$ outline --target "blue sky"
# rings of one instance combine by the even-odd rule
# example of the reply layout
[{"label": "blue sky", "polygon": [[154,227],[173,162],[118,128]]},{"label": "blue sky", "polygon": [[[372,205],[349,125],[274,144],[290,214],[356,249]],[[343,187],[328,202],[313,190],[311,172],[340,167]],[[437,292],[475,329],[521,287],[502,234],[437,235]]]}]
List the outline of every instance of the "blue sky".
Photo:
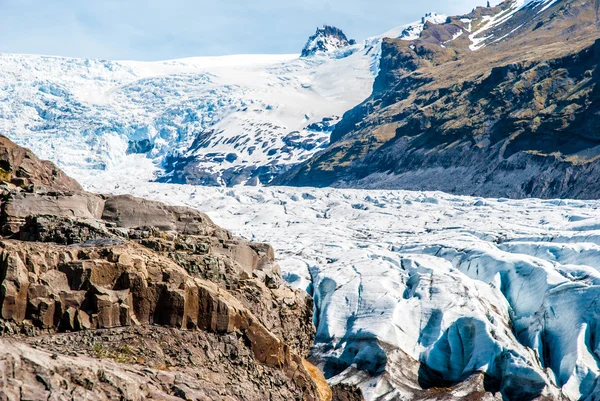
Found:
[{"label": "blue sky", "polygon": [[485,5],[485,0],[307,0],[297,1],[275,0],[32,0],[0,0],[0,53],[26,53],[113,59],[158,60],[194,56],[251,53],[299,53],[306,40],[317,27],[325,23],[342,28],[348,36],[360,40],[386,31],[393,27],[419,19],[427,11],[452,14],[465,13],[477,5]]}]

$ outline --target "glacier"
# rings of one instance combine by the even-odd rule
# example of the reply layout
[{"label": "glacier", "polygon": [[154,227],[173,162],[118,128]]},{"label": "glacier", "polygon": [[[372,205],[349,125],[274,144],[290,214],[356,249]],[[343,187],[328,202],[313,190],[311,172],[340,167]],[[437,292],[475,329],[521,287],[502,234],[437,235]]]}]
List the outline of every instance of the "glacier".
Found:
[{"label": "glacier", "polygon": [[[419,37],[426,25],[444,23],[448,17],[431,12],[412,24],[396,27],[383,34],[358,42],[342,40],[332,33],[332,44],[306,58],[295,55],[240,55],[216,57],[201,57],[153,62],[93,60],[31,55],[0,54],[0,133],[14,141],[53,161],[74,178],[135,176],[141,180],[219,186],[262,185],[328,146],[331,133],[342,116],[369,96],[378,71],[382,40],[387,37],[413,40]],[[474,51],[482,47],[493,37],[484,35],[509,20],[519,10],[527,6],[539,11],[553,4],[555,0],[514,0],[507,9],[494,17],[487,16],[480,29],[455,32],[453,40],[468,32]],[[317,30],[317,39],[329,31]]]},{"label": "glacier", "polygon": [[304,289],[314,296],[317,334],[312,356],[333,383],[342,382],[359,384],[368,400],[421,399],[422,391],[463,385],[483,374],[487,388],[501,393],[506,399],[519,400],[542,396],[589,400],[597,400],[600,356],[600,201],[486,199],[454,196],[443,193],[266,187],[215,188],[155,183],[140,185],[132,182],[95,181],[86,182],[87,189],[99,192],[128,193],[165,202],[195,207],[205,211],[218,223],[251,240],[271,242],[286,278],[293,286]]},{"label": "glacier", "polygon": [[333,46],[307,57],[298,55],[241,55],[191,58],[152,62],[95,60],[33,55],[0,54],[0,134],[57,163],[59,167],[78,180],[94,177],[136,176],[139,180],[219,186],[266,185],[276,176],[328,146],[330,135],[342,115],[368,97],[378,72],[382,40],[387,37],[402,37],[409,31],[419,35],[425,23],[442,23],[447,16],[429,13],[420,22],[396,27],[383,34],[341,47]]},{"label": "glacier", "polygon": [[[215,222],[248,239],[273,243],[286,281],[314,296],[317,333],[311,356],[333,384],[342,382],[360,385],[367,400],[418,399],[461,399],[474,391],[489,392],[480,399],[528,400],[539,396],[553,399],[600,400],[600,381],[600,201],[483,199],[427,192],[261,187],[274,175],[313,155],[328,144],[330,133],[342,114],[369,96],[377,72],[383,36],[413,40],[427,23],[442,23],[447,17],[431,13],[419,22],[402,26],[354,45],[303,58],[296,55],[248,55],[194,58],[156,62],[87,60],[28,55],[0,55],[0,133],[57,164],[91,191],[100,193],[131,194],[168,203],[196,207],[208,213]],[[496,38],[487,35],[524,6],[538,11],[553,4],[555,0],[518,0],[505,11],[468,34],[474,52]],[[235,188],[171,184],[187,180],[179,174],[189,162],[195,183]]]},{"label": "glacier", "polygon": [[[248,55],[192,58],[159,62],[108,61],[26,55],[0,54],[0,133],[54,161],[69,174],[77,178],[83,175],[114,175],[126,170],[134,171],[142,179],[151,180],[161,176],[162,181],[186,182],[178,173],[192,160],[195,183],[210,185],[255,185],[268,182],[271,175],[307,158],[328,144],[330,132],[343,113],[365,99],[370,93],[378,65],[380,38],[328,53],[322,53],[303,59],[296,55]],[[143,171],[136,171],[140,161],[145,166]]]}]

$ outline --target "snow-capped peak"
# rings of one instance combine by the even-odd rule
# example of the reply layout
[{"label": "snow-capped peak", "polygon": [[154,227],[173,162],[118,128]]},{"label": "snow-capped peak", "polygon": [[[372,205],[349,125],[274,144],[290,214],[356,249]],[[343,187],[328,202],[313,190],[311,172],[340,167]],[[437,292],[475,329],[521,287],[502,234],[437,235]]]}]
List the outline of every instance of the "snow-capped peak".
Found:
[{"label": "snow-capped peak", "polygon": [[355,40],[349,40],[341,29],[331,26],[324,25],[323,28],[317,28],[316,32],[308,40],[302,51],[301,57],[307,57],[315,54],[319,52],[330,52],[338,49],[356,44]]},{"label": "snow-capped peak", "polygon": [[424,17],[422,17],[421,22],[423,24],[429,23],[436,24],[441,24],[445,23],[448,17],[444,14],[438,14],[434,12],[429,12],[431,13],[426,13]]},{"label": "snow-capped peak", "polygon": [[402,31],[398,38],[405,40],[415,40],[419,38],[426,24],[433,24],[437,25],[445,23],[447,19],[447,15],[442,14],[438,14],[434,12],[431,12],[426,14],[422,17],[420,22],[416,22],[405,27]]}]

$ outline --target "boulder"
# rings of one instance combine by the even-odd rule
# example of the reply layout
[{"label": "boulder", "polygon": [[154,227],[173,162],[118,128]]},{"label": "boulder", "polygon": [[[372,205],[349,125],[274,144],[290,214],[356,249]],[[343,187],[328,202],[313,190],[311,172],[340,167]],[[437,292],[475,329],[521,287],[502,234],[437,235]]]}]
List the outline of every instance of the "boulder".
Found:
[{"label": "boulder", "polygon": [[52,163],[38,159],[30,150],[17,145],[4,136],[0,136],[0,181],[14,185],[27,186],[31,185],[35,187],[60,191],[82,191],[82,187],[76,181],[69,177]]},{"label": "boulder", "polygon": [[174,206],[169,206],[159,202],[146,200],[128,195],[107,197],[102,216],[103,220],[114,223],[119,227],[127,228],[150,227],[155,227],[162,231],[176,231],[184,234],[197,235],[215,235],[226,239],[230,235],[225,231],[215,226],[205,214],[191,208]]},{"label": "boulder", "polygon": [[101,197],[84,192],[70,193],[36,193],[16,192],[11,194],[5,202],[5,207],[4,212],[7,218],[24,218],[34,215],[46,215],[84,219],[100,219],[104,209],[104,201]]}]

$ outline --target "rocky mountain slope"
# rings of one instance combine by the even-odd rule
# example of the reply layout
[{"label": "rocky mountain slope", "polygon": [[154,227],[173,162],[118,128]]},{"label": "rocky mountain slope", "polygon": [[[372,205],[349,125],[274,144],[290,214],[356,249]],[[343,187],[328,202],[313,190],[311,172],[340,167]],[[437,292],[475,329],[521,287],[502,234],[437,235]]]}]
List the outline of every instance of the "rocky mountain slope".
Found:
[{"label": "rocky mountain slope", "polygon": [[334,130],[329,147],[275,182],[294,185],[441,190],[450,193],[485,196],[598,198],[600,187],[594,177],[599,171],[597,60],[599,56],[598,3],[590,0],[510,0],[493,7],[478,7],[468,14],[447,18],[442,24],[425,21],[395,39],[385,39],[382,46],[381,68],[370,98],[346,114]]},{"label": "rocky mountain slope", "polygon": [[250,400],[299,400],[330,401],[333,395],[321,372],[304,359],[313,343],[312,300],[305,292],[289,288],[284,282],[270,245],[248,242],[215,225],[205,214],[186,207],[175,207],[130,196],[102,196],[89,193],[49,162],[40,161],[29,151],[0,136],[0,365],[0,393],[3,400],[77,399]]}]

